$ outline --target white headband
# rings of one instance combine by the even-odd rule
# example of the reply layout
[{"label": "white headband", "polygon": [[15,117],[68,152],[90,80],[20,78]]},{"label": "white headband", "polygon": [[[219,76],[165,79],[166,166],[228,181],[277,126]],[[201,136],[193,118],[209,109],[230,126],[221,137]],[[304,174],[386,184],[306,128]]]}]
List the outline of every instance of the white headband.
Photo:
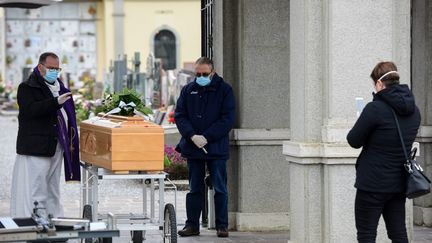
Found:
[{"label": "white headband", "polygon": [[378,80],[381,80],[381,82],[383,78],[389,74],[393,73],[397,73],[397,71],[390,71],[381,76]]}]

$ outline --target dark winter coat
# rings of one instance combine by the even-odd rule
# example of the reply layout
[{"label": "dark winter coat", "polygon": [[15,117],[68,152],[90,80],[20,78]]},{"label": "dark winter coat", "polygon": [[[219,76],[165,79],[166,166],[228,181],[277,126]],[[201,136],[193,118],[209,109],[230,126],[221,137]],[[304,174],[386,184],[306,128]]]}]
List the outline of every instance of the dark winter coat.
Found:
[{"label": "dark winter coat", "polygon": [[[176,149],[177,151],[181,152],[182,156],[189,159],[228,159],[229,155],[229,132],[232,128],[234,124],[235,114],[235,102],[232,87],[216,74],[212,78],[211,83],[207,86],[203,87],[198,85],[195,81],[188,84],[183,88],[177,102],[175,113],[175,119],[177,127],[182,137]],[[202,135],[207,139],[208,143],[204,148],[208,151],[207,155],[193,143],[191,139],[192,135]]]},{"label": "dark winter coat", "polygon": [[382,90],[374,95],[373,101],[367,104],[354,126],[347,136],[347,140],[350,145],[355,148],[363,147],[356,164],[356,180],[355,187],[362,190],[371,192],[392,193],[397,193],[404,192],[405,188],[406,172],[403,166],[405,159],[393,114],[390,107],[394,109],[398,117],[406,149],[410,151],[417,134],[420,124],[421,119],[419,110],[415,103],[414,97],[407,85],[393,85]]},{"label": "dark winter coat", "polygon": [[[36,156],[51,157],[55,154],[57,143],[60,142],[64,150],[65,174],[65,178],[67,181],[71,180],[80,181],[80,175],[79,144],[77,126],[73,100],[69,98],[63,105],[59,105],[57,99],[52,94],[36,67],[30,76],[27,81],[21,83],[18,88],[17,99],[19,107],[19,113],[18,117],[19,125],[16,148],[18,154],[25,155]],[[70,91],[64,87],[63,83],[60,81],[60,95]],[[60,110],[63,107],[68,117],[68,124],[64,120]]]}]

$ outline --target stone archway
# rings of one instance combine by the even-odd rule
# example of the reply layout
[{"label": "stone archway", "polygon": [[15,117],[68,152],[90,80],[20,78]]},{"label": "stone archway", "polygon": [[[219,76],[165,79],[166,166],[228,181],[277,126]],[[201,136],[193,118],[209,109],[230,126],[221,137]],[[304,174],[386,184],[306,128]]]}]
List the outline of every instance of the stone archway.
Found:
[{"label": "stone archway", "polygon": [[154,54],[156,58],[162,59],[163,70],[171,70],[177,68],[177,47],[176,38],[175,34],[171,31],[167,29],[162,29],[155,34],[154,39]]}]

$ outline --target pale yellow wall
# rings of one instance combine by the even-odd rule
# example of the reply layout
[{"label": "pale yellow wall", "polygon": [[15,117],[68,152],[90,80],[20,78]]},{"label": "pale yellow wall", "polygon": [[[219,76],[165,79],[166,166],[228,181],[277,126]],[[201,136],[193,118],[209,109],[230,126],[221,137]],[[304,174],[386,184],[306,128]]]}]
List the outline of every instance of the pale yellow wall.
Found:
[{"label": "pale yellow wall", "polygon": [[[200,0],[170,0],[172,1],[164,0],[124,0],[124,11],[125,15],[124,24],[124,50],[130,60],[133,56],[135,51],[141,52],[141,59],[143,64],[140,69],[145,71],[145,61],[148,54],[152,51],[151,46],[154,33],[161,27],[166,26],[176,34],[179,42],[178,60],[177,67],[182,68],[184,62],[193,62],[200,56],[201,50]],[[104,56],[105,67],[109,67],[109,62],[114,59],[114,45],[113,38],[114,32],[112,12],[113,12],[113,0],[104,0],[104,20],[105,26],[103,35],[105,47]],[[161,11],[165,12],[162,15]]]},{"label": "pale yellow wall", "polygon": [[108,71],[109,66],[106,65],[106,39],[106,32],[105,30],[106,22],[104,21],[105,17],[105,9],[104,11],[105,6],[103,2],[98,2],[97,5],[97,14],[96,31],[97,39],[96,37],[97,44],[96,49],[97,47],[97,76],[96,81],[103,81],[103,77],[104,73]]}]

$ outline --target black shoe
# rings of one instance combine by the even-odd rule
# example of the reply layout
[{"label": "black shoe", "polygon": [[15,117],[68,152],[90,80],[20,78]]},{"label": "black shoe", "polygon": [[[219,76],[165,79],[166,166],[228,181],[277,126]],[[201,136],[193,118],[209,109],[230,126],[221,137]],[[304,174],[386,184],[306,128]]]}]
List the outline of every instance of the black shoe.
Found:
[{"label": "black shoe", "polygon": [[217,229],[217,237],[224,238],[228,237],[229,236],[228,229],[226,228],[219,228],[221,229]]},{"label": "black shoe", "polygon": [[194,236],[196,236],[200,234],[200,231],[197,229],[193,229],[193,228],[189,226],[185,226],[182,230],[178,231],[178,234],[183,237]]}]

